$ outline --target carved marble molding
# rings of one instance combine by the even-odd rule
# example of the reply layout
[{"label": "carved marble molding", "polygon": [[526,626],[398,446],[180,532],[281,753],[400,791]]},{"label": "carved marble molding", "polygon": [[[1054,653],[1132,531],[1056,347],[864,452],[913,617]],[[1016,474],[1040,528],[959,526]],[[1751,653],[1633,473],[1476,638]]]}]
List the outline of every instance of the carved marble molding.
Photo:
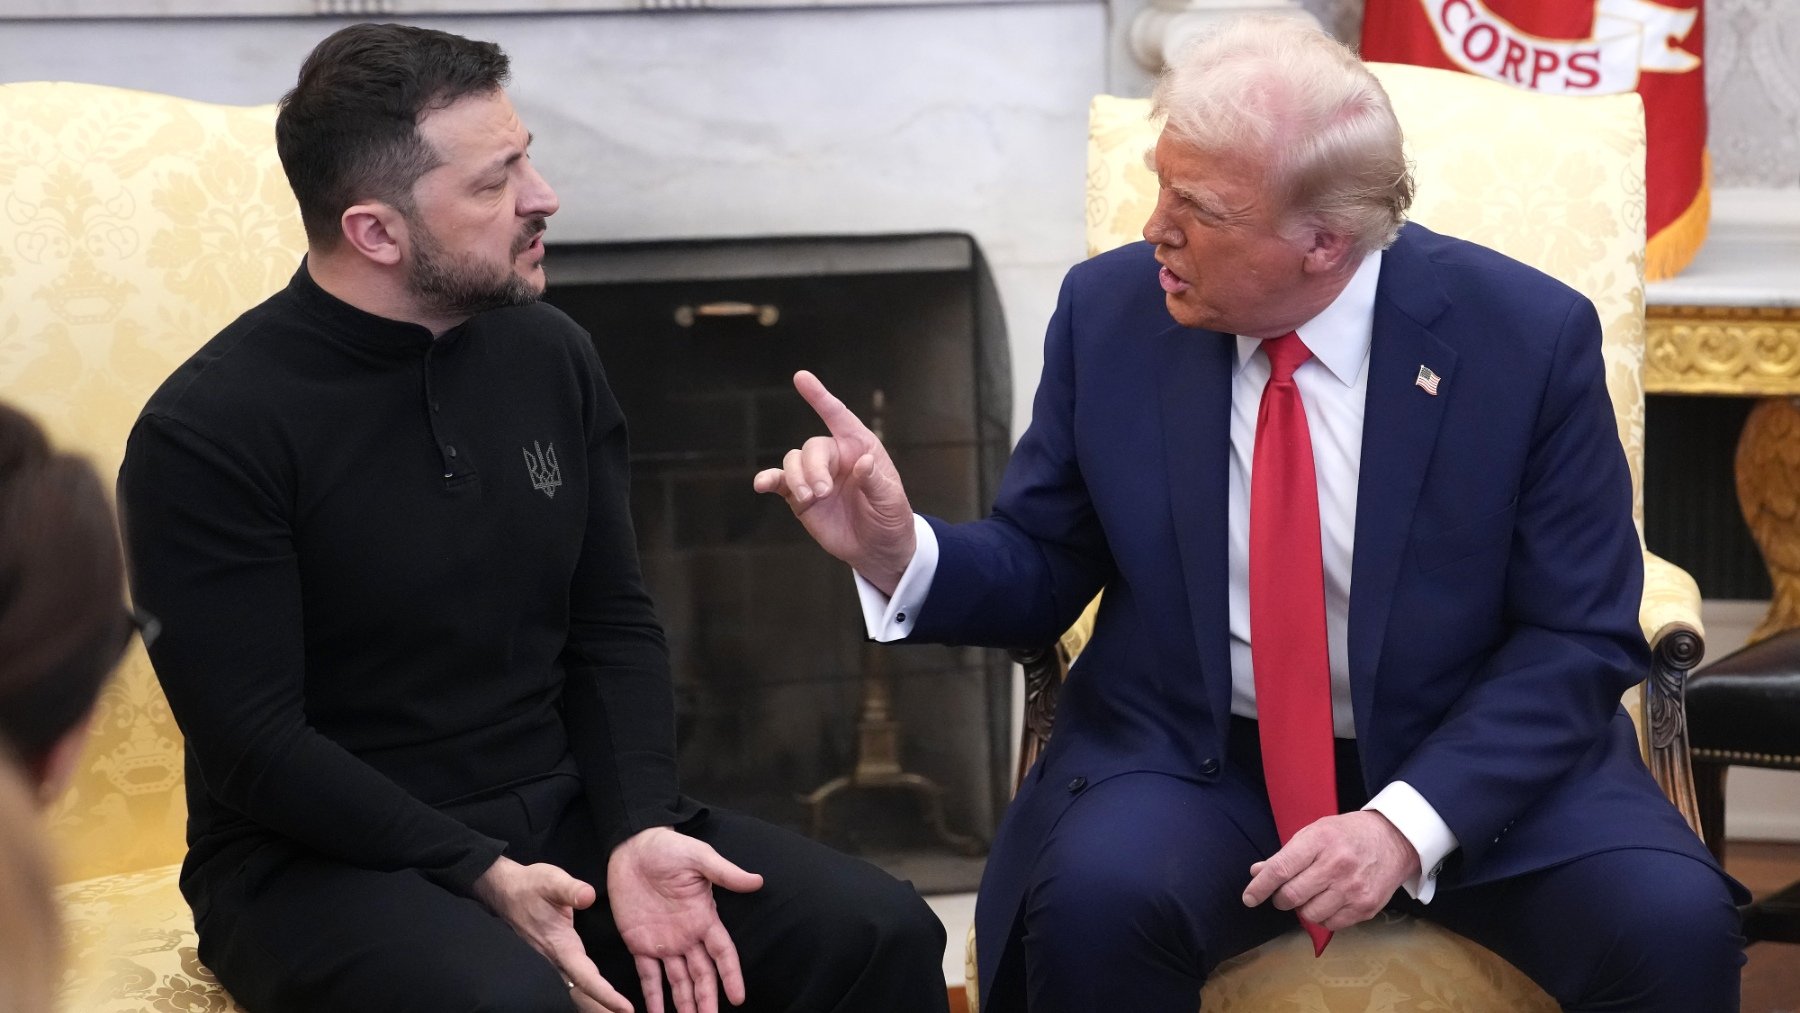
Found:
[{"label": "carved marble molding", "polygon": [[1188,41],[1218,22],[1249,14],[1268,14],[1294,17],[1317,25],[1319,20],[1296,0],[1151,0],[1132,17],[1129,34],[1129,46],[1134,57],[1142,67],[1153,75],[1161,72],[1169,56],[1179,51]]},{"label": "carved marble molding", "polygon": [[1800,395],[1800,307],[1751,307],[1652,305],[1647,308],[1645,387],[1651,393],[1774,396]]}]

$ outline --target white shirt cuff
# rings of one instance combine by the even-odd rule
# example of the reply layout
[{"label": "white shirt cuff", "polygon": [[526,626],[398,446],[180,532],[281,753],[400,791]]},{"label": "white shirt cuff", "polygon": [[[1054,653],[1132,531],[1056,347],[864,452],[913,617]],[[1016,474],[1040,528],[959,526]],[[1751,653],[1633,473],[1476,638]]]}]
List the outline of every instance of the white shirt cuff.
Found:
[{"label": "white shirt cuff", "polygon": [[868,636],[878,642],[892,642],[904,639],[910,634],[920,607],[930,591],[939,557],[939,545],[932,527],[916,513],[913,518],[916,546],[914,555],[890,599],[859,573],[853,573]]},{"label": "white shirt cuff", "polygon": [[1421,903],[1429,903],[1435,894],[1437,880],[1445,859],[1460,846],[1454,834],[1432,806],[1416,789],[1402,781],[1395,781],[1383,788],[1362,808],[1379,812],[1393,824],[1412,845],[1420,860],[1421,872],[1402,884],[1407,893]]}]

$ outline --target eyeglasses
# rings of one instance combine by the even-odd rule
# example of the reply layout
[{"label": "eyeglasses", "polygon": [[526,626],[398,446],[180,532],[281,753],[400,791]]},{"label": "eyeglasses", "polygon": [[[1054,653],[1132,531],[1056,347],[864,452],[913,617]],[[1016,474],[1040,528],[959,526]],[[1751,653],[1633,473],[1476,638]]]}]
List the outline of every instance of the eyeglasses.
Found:
[{"label": "eyeglasses", "polygon": [[126,613],[128,625],[125,637],[126,642],[121,648],[128,647],[130,638],[134,632],[139,638],[147,649],[157,638],[161,631],[161,623],[153,615],[141,609],[127,608]]}]

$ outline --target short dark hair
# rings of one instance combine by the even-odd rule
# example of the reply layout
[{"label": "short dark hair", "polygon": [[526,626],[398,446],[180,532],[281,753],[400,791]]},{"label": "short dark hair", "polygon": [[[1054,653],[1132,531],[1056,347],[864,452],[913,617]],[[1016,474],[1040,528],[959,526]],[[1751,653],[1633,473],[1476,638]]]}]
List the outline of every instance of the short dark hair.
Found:
[{"label": "short dark hair", "polygon": [[85,459],[52,450],[38,425],[16,409],[0,403],[0,743],[28,765],[35,764],[90,711],[134,627],[124,601],[123,561],[113,512],[97,473]]},{"label": "short dark hair", "polygon": [[420,116],[472,94],[488,94],[503,87],[509,75],[509,60],[499,46],[435,30],[396,24],[358,24],[339,30],[320,42],[303,63],[295,87],[282,98],[276,122],[277,150],[298,203],[309,242],[327,250],[339,239],[339,220],[345,209],[365,200],[380,200],[411,214],[411,189],[419,177],[437,165],[439,157],[417,132]]}]

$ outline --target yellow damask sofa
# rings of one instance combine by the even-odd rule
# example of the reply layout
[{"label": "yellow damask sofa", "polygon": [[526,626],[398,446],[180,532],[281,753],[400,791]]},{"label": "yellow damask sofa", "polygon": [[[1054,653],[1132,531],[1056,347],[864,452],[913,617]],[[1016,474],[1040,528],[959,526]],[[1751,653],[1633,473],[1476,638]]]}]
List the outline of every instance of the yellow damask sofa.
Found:
[{"label": "yellow damask sofa", "polygon": [[[1608,386],[1633,477],[1634,509],[1641,538],[1644,425],[1644,120],[1636,94],[1578,99],[1539,95],[1451,71],[1373,63],[1403,126],[1418,188],[1411,218],[1437,231],[1478,241],[1555,276],[1593,300],[1602,321]],[[1201,1013],[1257,1013],[1279,1010],[1338,1013],[1555,1013],[1557,1006],[1543,991],[1498,956],[1441,928],[1393,913],[1338,934],[1323,958],[1314,959],[1309,939],[1296,930],[1221,965],[1201,992]],[[1646,758],[1660,783],[1698,831],[1681,693],[1684,681],[1704,650],[1699,590],[1688,573],[1646,552],[1646,584],[1639,622],[1653,650],[1653,669],[1626,701],[1638,724]],[[1097,96],[1090,109],[1086,218],[1087,250],[1090,256],[1136,240],[1156,201],[1157,182],[1143,161],[1161,126],[1150,120],[1148,100]],[[1027,671],[1021,775],[1049,737],[1060,680],[1086,640],[1095,609],[1091,608],[1057,644],[1021,658]],[[973,937],[970,933],[968,983],[969,1008],[976,1009]]]},{"label": "yellow damask sofa", "polygon": [[[130,425],[152,391],[173,368],[232,318],[285,284],[305,247],[298,212],[275,155],[272,106],[239,109],[78,83],[0,84],[0,396],[37,416],[59,444],[84,451],[104,475],[115,474]],[[181,737],[140,646],[134,647],[99,701],[91,740],[73,787],[49,814],[71,950],[61,1006],[72,1013],[222,1013],[237,1009],[198,961],[190,912],[175,886],[185,823]]]}]

